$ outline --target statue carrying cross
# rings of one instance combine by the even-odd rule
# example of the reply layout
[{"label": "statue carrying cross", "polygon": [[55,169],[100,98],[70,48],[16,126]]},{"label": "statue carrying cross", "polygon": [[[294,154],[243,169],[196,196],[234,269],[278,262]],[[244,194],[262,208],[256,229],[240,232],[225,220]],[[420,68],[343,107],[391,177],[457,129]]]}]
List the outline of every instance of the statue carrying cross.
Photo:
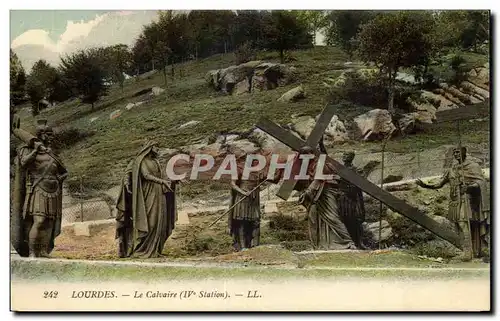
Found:
[{"label": "statue carrying cross", "polygon": [[[325,163],[325,167],[331,169],[336,175],[362,190],[363,192],[380,201],[394,211],[406,217],[419,225],[452,244],[458,248],[462,249],[462,239],[455,233],[421,212],[416,208],[399,199],[335,160],[327,155]],[[334,113],[334,106],[327,106],[322,112],[316,124],[309,137],[304,141],[268,119],[263,118],[255,125],[257,127],[296,151],[301,153],[307,150],[317,155],[316,147],[319,143],[324,132],[332,118]],[[291,179],[284,181],[277,194],[282,199],[287,200],[297,185],[298,181]],[[347,244],[348,242],[342,234],[342,229],[330,230],[324,238],[336,237],[340,244]],[[324,231],[321,222],[318,223],[312,232],[313,240],[316,235],[316,242],[322,242],[321,235]],[[324,185],[312,184],[307,189],[305,194],[314,195],[306,192],[315,190],[324,189]],[[324,217],[324,223],[330,223],[330,226],[334,226],[336,222],[332,221],[329,222],[329,217]],[[318,204],[318,207],[332,206],[326,200],[323,204]],[[316,198],[322,196],[316,192]]]}]

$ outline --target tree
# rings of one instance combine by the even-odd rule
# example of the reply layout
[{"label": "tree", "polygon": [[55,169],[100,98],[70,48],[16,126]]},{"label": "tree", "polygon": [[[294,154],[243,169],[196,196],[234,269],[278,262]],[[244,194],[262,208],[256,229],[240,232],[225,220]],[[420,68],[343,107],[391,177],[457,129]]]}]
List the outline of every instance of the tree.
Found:
[{"label": "tree", "polygon": [[135,71],[136,75],[153,69],[152,63],[153,59],[152,50],[149,48],[147,39],[145,37],[142,33],[135,42],[131,52],[132,58],[132,64]]},{"label": "tree", "polygon": [[312,41],[315,46],[316,43],[316,34],[320,31],[327,27],[329,24],[328,16],[326,12],[321,10],[296,10],[295,13],[300,21],[301,20],[304,24],[308,26],[308,29],[312,37]]},{"label": "tree", "polygon": [[132,59],[132,55],[127,46],[123,44],[119,44],[112,46],[104,48],[106,51],[105,56],[106,56],[108,72],[113,82],[117,82],[122,90],[123,92],[124,79],[125,81],[124,73],[129,70],[131,63]]},{"label": "tree", "polygon": [[312,38],[308,31],[307,26],[297,18],[295,14],[289,11],[280,10],[278,11],[272,11],[270,16],[268,16],[264,23],[262,44],[264,48],[268,49],[277,50],[280,54],[281,63],[284,63],[284,52],[288,50],[301,48],[312,47]]},{"label": "tree", "polygon": [[39,102],[43,99],[48,97],[51,89],[50,86],[55,81],[57,72],[56,72],[55,68],[51,67],[45,60],[38,60],[33,66],[29,75],[27,79],[26,86],[26,90],[30,100],[32,107],[32,111],[33,115],[37,115],[39,111]]},{"label": "tree", "polygon": [[10,49],[10,104],[14,106],[18,105],[24,102],[25,92],[26,74],[24,69],[19,59],[12,49]]},{"label": "tree", "polygon": [[489,39],[489,25],[490,16],[488,11],[460,10],[450,10],[446,11],[440,11],[435,14],[436,26],[436,38],[440,40],[440,47],[457,47],[467,49],[473,48],[475,51],[478,45]]},{"label": "tree", "polygon": [[104,57],[102,48],[91,48],[93,49],[82,50],[75,53],[61,58],[60,70],[63,76],[76,95],[79,96],[83,103],[91,104],[93,111],[95,103],[103,96],[107,94],[108,88],[105,84],[109,77],[106,68],[106,62]]},{"label": "tree", "polygon": [[344,50],[351,56],[356,49],[356,44],[355,40],[361,25],[369,21],[375,17],[376,13],[372,11],[354,10],[350,10],[346,11],[332,11],[328,16],[328,25],[326,28],[326,32],[325,36],[327,44],[331,46],[336,45],[340,46]]},{"label": "tree", "polygon": [[394,112],[394,86],[398,70],[403,67],[412,68],[428,64],[433,53],[434,45],[432,37],[433,33],[434,23],[431,13],[408,11],[400,11],[398,12],[390,12],[377,15],[374,19],[361,26],[361,30],[358,35],[359,47],[358,54],[364,61],[375,63],[379,69],[386,83],[388,94],[388,111]]},{"label": "tree", "polygon": [[168,40],[166,36],[162,29],[162,24],[164,24],[164,20],[162,23],[158,22],[154,22],[144,27],[143,34],[144,39],[146,48],[150,51],[152,59],[153,65],[153,69],[159,68],[163,71],[165,85],[167,84],[166,69],[169,61],[169,57],[171,50],[168,45]]}]

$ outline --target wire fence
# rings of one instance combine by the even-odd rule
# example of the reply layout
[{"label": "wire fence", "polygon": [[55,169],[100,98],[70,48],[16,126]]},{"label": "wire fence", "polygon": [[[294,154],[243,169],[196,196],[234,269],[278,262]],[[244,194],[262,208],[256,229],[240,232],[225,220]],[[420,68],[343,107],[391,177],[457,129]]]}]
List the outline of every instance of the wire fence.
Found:
[{"label": "wire fence", "polygon": [[[385,184],[442,175],[447,167],[451,165],[453,161],[452,149],[457,145],[447,145],[429,149],[421,147],[406,147],[402,152],[400,144],[396,141],[389,140],[366,152],[356,152],[354,163],[356,167],[363,169],[368,180],[381,187]],[[71,184],[65,184],[63,196],[63,221],[67,223],[108,219],[116,217],[116,211],[115,206],[120,190],[119,186],[109,189],[103,185],[103,189],[96,188],[94,180],[91,188],[87,186],[85,176],[69,178]],[[488,168],[490,164],[490,150],[488,144],[484,146],[468,146],[468,157],[479,164],[483,168]],[[329,155],[340,161],[342,155],[342,151]],[[275,196],[266,191],[265,199],[269,200]]]}]

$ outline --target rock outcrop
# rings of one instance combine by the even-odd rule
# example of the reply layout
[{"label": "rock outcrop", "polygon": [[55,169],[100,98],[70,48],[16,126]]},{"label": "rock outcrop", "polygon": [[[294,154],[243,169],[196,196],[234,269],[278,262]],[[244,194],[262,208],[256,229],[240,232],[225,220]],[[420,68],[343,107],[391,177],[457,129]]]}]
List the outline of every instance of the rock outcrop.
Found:
[{"label": "rock outcrop", "polygon": [[205,76],[205,79],[208,85],[217,91],[229,94],[239,95],[248,92],[254,92],[274,89],[280,86],[283,86],[293,82],[296,72],[294,68],[286,65],[259,61],[251,61],[243,64],[231,66],[223,69],[215,70],[209,70]]},{"label": "rock outcrop", "polygon": [[392,136],[395,133],[396,129],[395,125],[392,122],[392,118],[390,114],[387,110],[379,109],[375,109],[363,114],[358,116],[354,118],[354,123],[362,139],[366,141],[373,140],[378,140],[383,138]]}]

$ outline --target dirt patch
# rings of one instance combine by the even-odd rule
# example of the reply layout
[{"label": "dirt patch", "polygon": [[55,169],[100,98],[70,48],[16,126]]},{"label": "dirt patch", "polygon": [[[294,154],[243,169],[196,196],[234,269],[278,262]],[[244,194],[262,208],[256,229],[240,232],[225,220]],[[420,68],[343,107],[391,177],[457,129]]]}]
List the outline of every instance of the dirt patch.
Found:
[{"label": "dirt patch", "polygon": [[[292,251],[311,249],[307,231],[307,223],[304,219],[305,215],[299,208],[296,216],[278,214],[266,215],[261,222],[261,247],[246,251],[235,253],[232,244],[232,239],[228,232],[228,223],[226,215],[211,227],[208,226],[222,215],[224,211],[189,214],[190,225],[178,225],[165,244],[163,253],[165,257],[153,260],[157,261],[182,259],[187,260],[212,260],[224,262],[232,261],[241,262],[250,262],[258,264],[283,264],[292,262],[293,256]],[[61,234],[56,240],[56,246],[52,256],[62,258],[95,260],[112,259],[118,259],[117,248],[114,226],[108,226],[89,237],[83,236],[75,236],[72,229],[64,228]],[[290,205],[290,209],[297,208]]]}]

